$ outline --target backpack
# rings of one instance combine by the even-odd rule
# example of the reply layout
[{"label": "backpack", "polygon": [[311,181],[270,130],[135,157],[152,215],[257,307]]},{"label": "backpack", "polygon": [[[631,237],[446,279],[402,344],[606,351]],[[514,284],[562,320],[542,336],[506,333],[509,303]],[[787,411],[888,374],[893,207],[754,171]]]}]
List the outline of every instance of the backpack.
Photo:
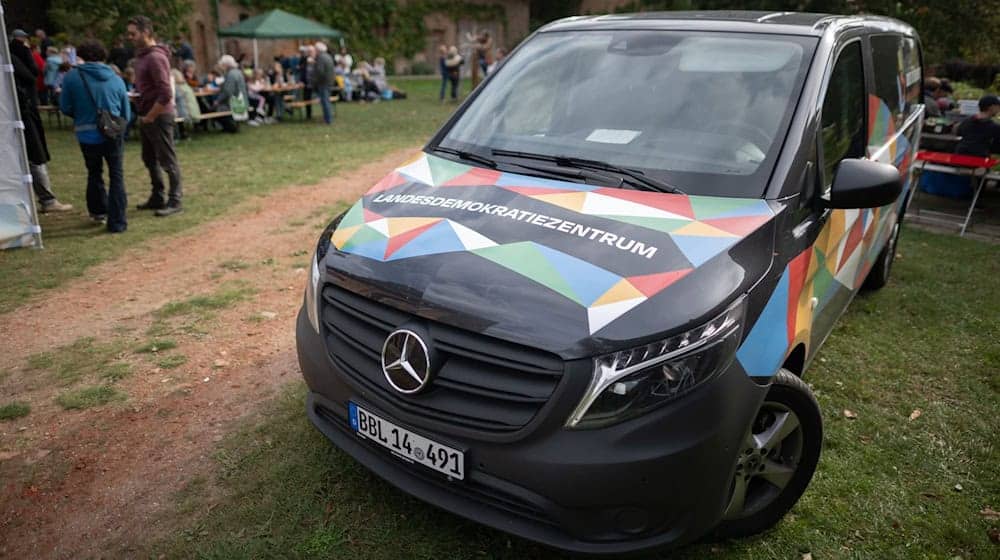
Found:
[{"label": "backpack", "polygon": [[77,71],[87,93],[97,113],[97,119],[96,128],[107,140],[117,140],[124,132],[127,124],[126,120],[122,117],[114,115],[110,111],[100,108],[96,103],[83,72],[79,70]]}]

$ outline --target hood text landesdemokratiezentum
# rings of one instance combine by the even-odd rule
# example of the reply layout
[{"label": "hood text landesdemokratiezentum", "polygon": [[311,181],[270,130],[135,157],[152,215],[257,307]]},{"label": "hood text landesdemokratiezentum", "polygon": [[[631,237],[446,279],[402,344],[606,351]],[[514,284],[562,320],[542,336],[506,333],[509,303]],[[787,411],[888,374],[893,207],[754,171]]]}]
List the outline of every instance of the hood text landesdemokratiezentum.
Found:
[{"label": "hood text landesdemokratiezentum", "polygon": [[657,253],[658,247],[646,245],[642,242],[597,228],[533,212],[500,205],[454,198],[406,194],[393,194],[381,193],[371,200],[375,203],[395,203],[447,208],[498,216],[577,236],[608,245],[650,259]]}]

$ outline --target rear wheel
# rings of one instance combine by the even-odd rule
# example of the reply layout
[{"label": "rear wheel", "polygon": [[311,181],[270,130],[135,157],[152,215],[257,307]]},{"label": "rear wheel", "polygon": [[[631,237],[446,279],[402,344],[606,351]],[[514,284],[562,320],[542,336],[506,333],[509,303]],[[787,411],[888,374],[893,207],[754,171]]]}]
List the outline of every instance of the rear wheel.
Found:
[{"label": "rear wheel", "polygon": [[822,423],[820,409],[810,389],[803,381],[783,368],[775,377],[764,401],[744,439],[730,491],[730,498],[722,521],[715,531],[716,536],[722,538],[738,538],[755,534],[771,528],[789,511],[802,495],[811,480],[819,459],[822,443]]}]

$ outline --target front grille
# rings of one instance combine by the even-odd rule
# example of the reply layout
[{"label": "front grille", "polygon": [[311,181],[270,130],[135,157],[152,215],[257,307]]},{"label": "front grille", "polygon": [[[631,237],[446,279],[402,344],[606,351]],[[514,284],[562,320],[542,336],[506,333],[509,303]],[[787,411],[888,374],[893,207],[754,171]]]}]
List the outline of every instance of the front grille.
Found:
[{"label": "front grille", "polygon": [[562,377],[564,363],[555,355],[423,319],[417,319],[427,327],[441,364],[429,387],[417,395],[403,395],[394,390],[385,379],[380,364],[381,350],[386,337],[394,330],[418,318],[412,315],[337,287],[328,285],[323,288],[321,312],[326,347],[330,357],[345,374],[405,412],[450,425],[496,433],[515,431],[525,426],[548,400]]},{"label": "front grille", "polygon": [[[447,491],[512,514],[538,522],[553,525],[555,523],[542,508],[514,494],[476,480],[480,476],[468,471],[466,480],[458,482],[447,479],[444,475],[418,465],[408,470],[411,475],[433,484]],[[324,406],[318,405],[315,409],[318,415],[325,421],[346,433],[354,435],[345,419]],[[385,453],[386,449],[364,438],[358,438],[362,444],[379,453]]]}]

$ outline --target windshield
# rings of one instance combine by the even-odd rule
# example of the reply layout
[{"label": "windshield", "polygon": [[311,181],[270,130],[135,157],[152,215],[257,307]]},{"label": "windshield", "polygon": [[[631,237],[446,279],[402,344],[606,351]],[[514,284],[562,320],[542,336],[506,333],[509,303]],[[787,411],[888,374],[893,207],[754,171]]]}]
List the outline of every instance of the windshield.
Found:
[{"label": "windshield", "polygon": [[636,170],[693,194],[750,197],[762,196],[797,99],[815,43],[814,38],[764,35],[633,30],[541,33],[517,50],[438,142],[439,146],[494,158],[500,162],[524,163],[525,159],[508,152],[584,158]]}]

